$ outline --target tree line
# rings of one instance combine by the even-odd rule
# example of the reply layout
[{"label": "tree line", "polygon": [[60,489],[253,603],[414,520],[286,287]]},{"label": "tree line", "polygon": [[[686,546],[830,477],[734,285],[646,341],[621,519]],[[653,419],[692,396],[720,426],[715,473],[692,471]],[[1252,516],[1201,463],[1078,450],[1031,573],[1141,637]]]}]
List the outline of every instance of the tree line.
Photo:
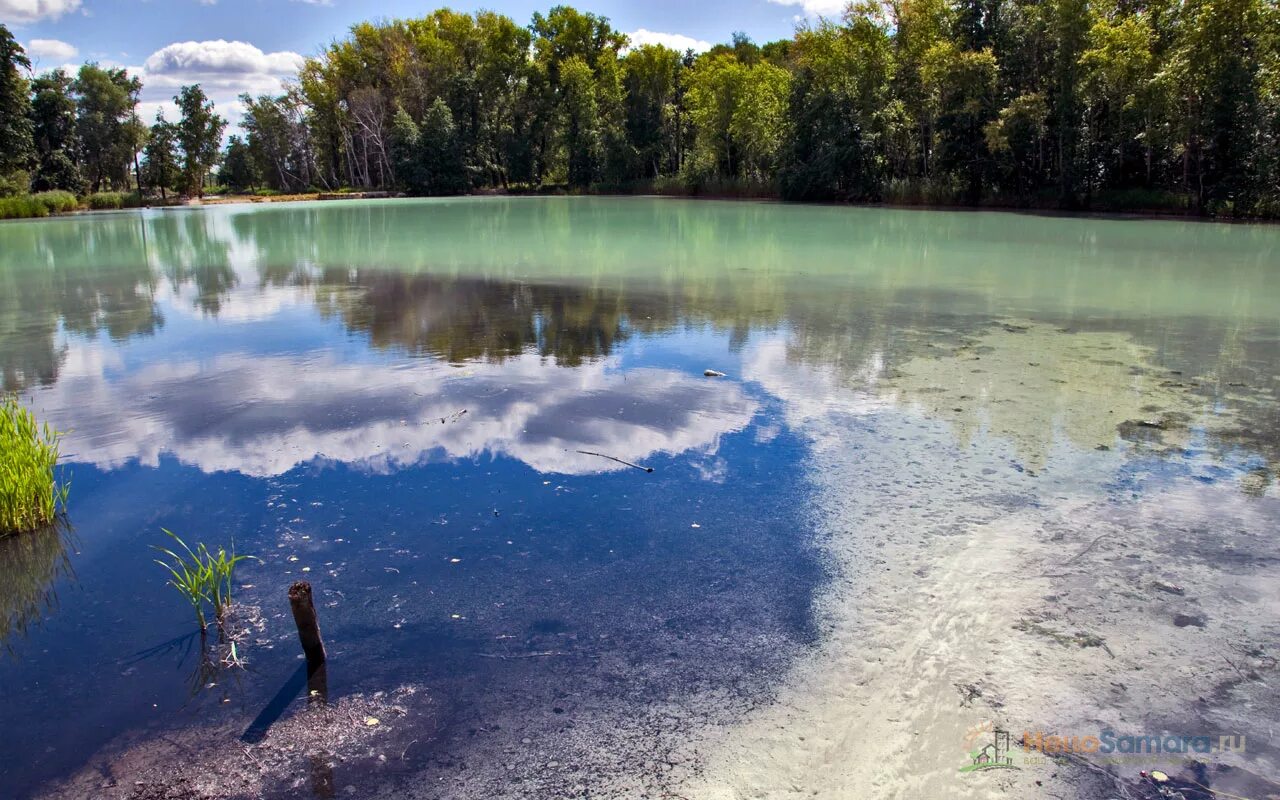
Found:
[{"label": "tree line", "polygon": [[[1280,8],[1275,0],[890,0],[850,4],[841,18],[801,24],[792,38],[758,45],[742,34],[699,55],[652,44],[633,48],[606,18],[560,5],[522,25],[499,13],[438,10],[422,18],[358,24],[307,62],[280,95],[241,96],[245,119],[221,155],[220,180],[235,189],[262,187],[284,192],[347,187],[429,194],[567,187],[573,190],[760,194],[800,200],[1089,208],[1179,209],[1226,215],[1280,216]],[[24,84],[9,36],[4,111],[0,136],[21,138],[24,118],[33,132],[30,148],[4,146],[0,171],[33,168],[33,187],[70,179],[126,184],[131,156],[135,183],[190,190],[220,156],[208,142],[221,137],[220,121],[193,86],[178,97],[183,120],[141,128],[124,108],[140,87],[122,71],[87,65],[74,80],[54,71]]]},{"label": "tree line", "polygon": [[137,114],[143,83],[124,68],[109,68],[86,62],[73,76],[58,68],[30,78],[31,63],[6,26],[0,24],[0,196],[59,190],[80,194],[110,190],[125,191],[141,187],[164,195],[170,190],[194,195],[201,193],[207,177],[218,161],[226,122],[219,116],[199,85],[183,86],[173,100],[181,113],[178,122],[166,121],[162,111],[149,126]]}]

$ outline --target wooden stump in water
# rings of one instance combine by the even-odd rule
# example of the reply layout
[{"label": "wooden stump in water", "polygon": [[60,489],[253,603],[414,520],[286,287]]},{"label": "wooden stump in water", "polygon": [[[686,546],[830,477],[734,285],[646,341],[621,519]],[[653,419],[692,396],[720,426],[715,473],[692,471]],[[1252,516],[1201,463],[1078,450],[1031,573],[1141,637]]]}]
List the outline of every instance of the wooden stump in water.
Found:
[{"label": "wooden stump in water", "polygon": [[297,581],[290,586],[288,595],[293,615],[303,650],[309,664],[319,664],[325,661],[326,656],[313,601],[311,585],[306,581]]}]

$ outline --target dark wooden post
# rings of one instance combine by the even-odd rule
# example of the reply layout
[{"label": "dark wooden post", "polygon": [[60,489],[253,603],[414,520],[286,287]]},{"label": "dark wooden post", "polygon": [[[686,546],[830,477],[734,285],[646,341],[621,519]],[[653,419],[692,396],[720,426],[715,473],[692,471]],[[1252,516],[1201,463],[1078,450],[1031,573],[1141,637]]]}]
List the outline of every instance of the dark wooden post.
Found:
[{"label": "dark wooden post", "polygon": [[311,585],[305,581],[299,581],[292,584],[288,592],[290,604],[302,647],[309,665],[317,665],[325,661],[326,655],[313,602]]}]

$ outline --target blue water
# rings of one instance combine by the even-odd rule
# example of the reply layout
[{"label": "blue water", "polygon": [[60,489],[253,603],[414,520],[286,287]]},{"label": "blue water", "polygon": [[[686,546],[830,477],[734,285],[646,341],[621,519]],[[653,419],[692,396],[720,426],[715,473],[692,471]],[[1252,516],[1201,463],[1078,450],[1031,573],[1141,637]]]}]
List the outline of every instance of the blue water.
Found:
[{"label": "blue water", "polygon": [[[415,686],[431,707],[398,733],[395,772],[423,776],[497,768],[476,737],[512,726],[565,731],[605,712],[628,719],[719,697],[736,710],[767,702],[787,670],[823,637],[815,600],[834,577],[820,539],[831,532],[814,510],[814,453],[824,448],[913,447],[847,424],[838,443],[807,428],[808,419],[922,413],[915,398],[875,388],[911,357],[935,356],[1011,315],[1069,329],[1117,331],[1148,347],[1166,366],[1263,385],[1276,360],[1274,286],[1261,269],[1276,245],[1269,231],[1239,230],[1222,282],[1198,271],[1194,260],[1153,262],[1137,243],[1154,230],[1137,223],[724,204],[552,200],[291,206],[129,214],[0,226],[0,365],[5,383],[63,431],[72,486],[67,529],[0,543],[3,654],[0,658],[0,797],[35,797],[84,772],[128,786],[134,777],[121,754],[153,740],[206,727],[213,739],[278,723],[305,705],[297,642],[284,593],[299,578],[313,583],[329,654],[330,701]],[[192,615],[153,560],[162,530],[258,557],[237,571],[236,602],[261,611],[262,624],[240,646],[244,669],[203,666]],[[1273,438],[1240,434],[1239,440],[1195,443],[1222,456],[1220,467],[1179,468],[1137,447],[1132,465],[1098,490],[1129,493],[1151,478],[1226,481],[1266,469],[1280,451]],[[1203,255],[1221,244],[1220,228],[1169,225],[1158,236]],[[1024,432],[1045,453],[1093,449],[1052,427]],[[967,438],[991,436],[981,421],[1004,408],[979,397]],[[270,790],[285,796],[326,796],[331,778]],[[359,762],[345,779],[379,783],[382,766]],[[1246,411],[1264,417],[1276,409],[1272,397],[1250,398]],[[1228,401],[1197,385],[1195,402],[1210,408]],[[832,405],[851,386],[864,393],[856,408]],[[870,488],[850,485],[849,496],[875,502]],[[1031,271],[1026,257],[1038,246],[1045,262]],[[1111,293],[1097,284],[1106,276],[1124,276]]]}]

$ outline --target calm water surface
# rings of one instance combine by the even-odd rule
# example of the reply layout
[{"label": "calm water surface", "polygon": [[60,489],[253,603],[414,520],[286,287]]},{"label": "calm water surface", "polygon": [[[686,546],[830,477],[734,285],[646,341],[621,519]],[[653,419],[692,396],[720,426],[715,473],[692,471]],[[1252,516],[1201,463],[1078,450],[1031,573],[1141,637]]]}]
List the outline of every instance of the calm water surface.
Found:
[{"label": "calm water surface", "polygon": [[[495,731],[564,731],[578,715],[689,708],[716,696],[725,715],[767,700],[781,672],[822,636],[812,604],[834,573],[823,558],[810,469],[817,448],[911,447],[873,435],[880,421],[911,416],[948,427],[959,441],[1001,447],[1004,470],[1043,472],[1114,450],[1084,467],[1101,493],[1130,488],[1136,470],[1162,481],[1216,481],[1260,499],[1274,498],[1280,325],[1280,229],[1266,227],[637,199],[472,199],[210,207],[0,224],[0,376],[63,431],[73,480],[69,529],[0,543],[0,786],[4,797],[34,796],[87,767],[104,774],[122,748],[198,723],[238,730],[265,710],[297,669],[298,650],[283,595],[292,579],[313,581],[330,650],[329,688],[334,698],[412,686],[431,703],[394,769],[352,762],[347,774],[271,790],[326,795],[328,783],[506,768],[479,739]],[[239,572],[239,601],[263,609],[244,672],[201,672],[188,611],[151,558],[165,528],[262,557]],[[1174,390],[1190,414],[1185,434],[1153,441],[1152,429],[1122,423],[1170,409],[1151,399]],[[1077,333],[1120,343],[1108,357],[1071,348]],[[835,443],[812,424],[835,419],[850,433]],[[958,370],[949,358],[968,347],[983,366]],[[649,474],[583,450],[653,468]]]}]

